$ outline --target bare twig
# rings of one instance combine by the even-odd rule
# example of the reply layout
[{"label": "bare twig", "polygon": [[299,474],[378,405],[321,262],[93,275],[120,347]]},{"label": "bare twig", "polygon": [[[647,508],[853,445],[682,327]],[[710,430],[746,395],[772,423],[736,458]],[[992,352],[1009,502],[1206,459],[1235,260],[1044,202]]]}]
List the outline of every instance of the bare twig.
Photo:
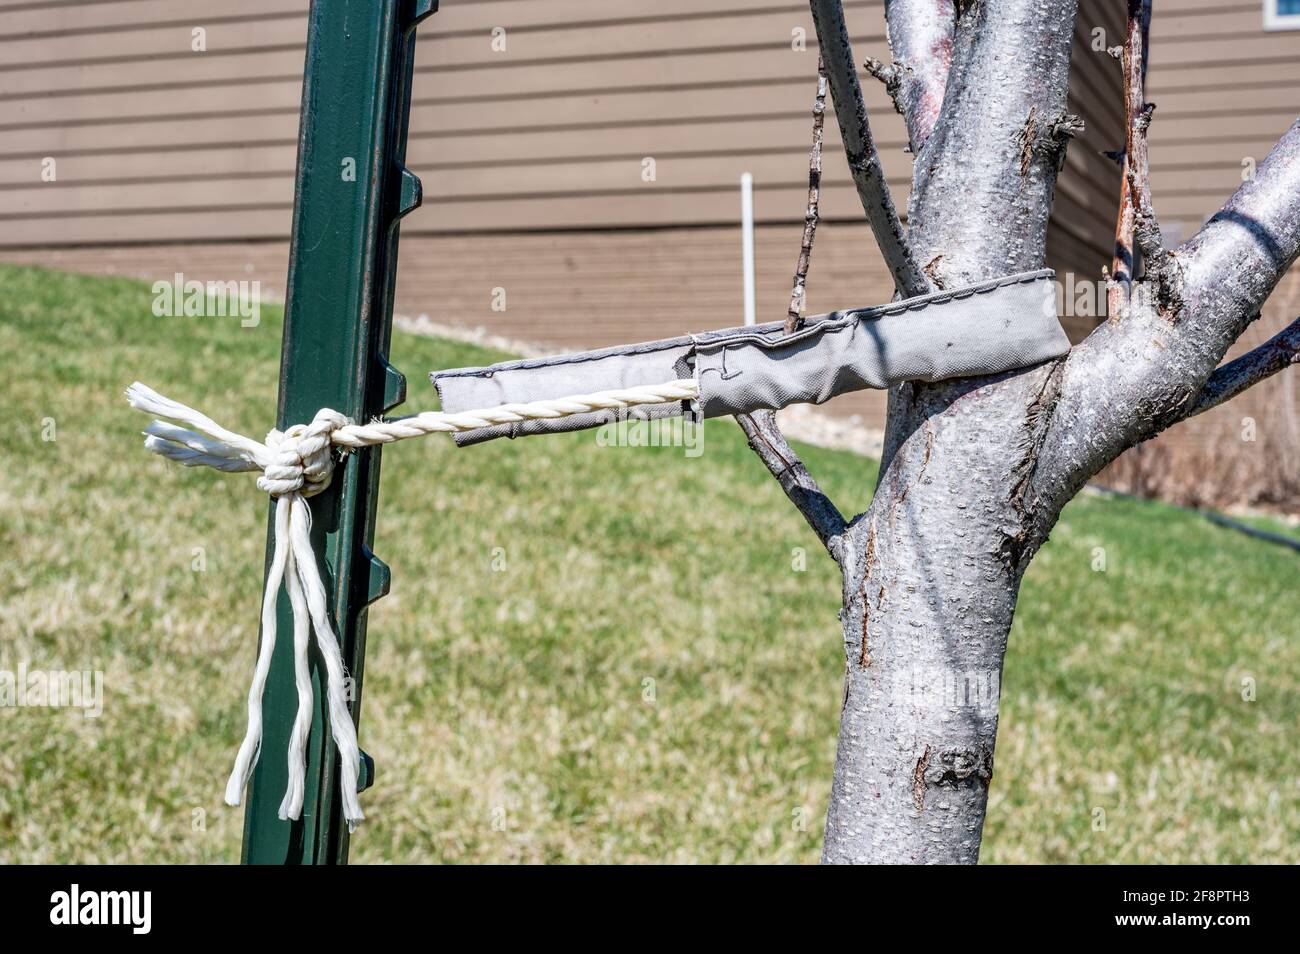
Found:
[{"label": "bare twig", "polygon": [[1182,275],[1174,256],[1165,248],[1160,227],[1151,202],[1147,145],[1147,134],[1156,105],[1146,103],[1132,127],[1131,140],[1126,171],[1127,191],[1133,202],[1133,242],[1144,258],[1144,276],[1155,283],[1157,298],[1162,314],[1171,319],[1175,318],[1182,309]]},{"label": "bare twig", "polygon": [[[906,105],[902,93],[902,88],[906,70],[894,61],[888,64],[873,57],[867,57],[864,61],[863,66],[869,74],[883,85],[893,104],[896,112],[906,120]],[[911,140],[909,131],[909,150],[915,152],[915,143]]]},{"label": "bare twig", "polygon": [[[760,411],[750,415],[737,415],[736,420],[746,435],[749,446],[763,463],[836,561],[840,562],[842,551],[842,536],[846,528],[846,520],[821,489],[786,440],[771,411]],[[785,331],[790,334],[801,324],[813,244],[818,223],[825,107],[828,79],[824,60],[819,57],[817,92],[813,107],[813,133],[809,164],[809,188],[804,230],[796,266]]]},{"label": "bare twig", "polygon": [[759,411],[749,415],[737,415],[736,419],[746,436],[750,447],[780,484],[787,497],[799,511],[837,563],[842,559],[842,538],[847,526],[845,518],[825,494],[781,433],[771,411]]},{"label": "bare twig", "polygon": [[795,271],[791,296],[785,328],[787,334],[797,329],[802,323],[802,316],[806,302],[806,283],[816,231],[819,221],[819,200],[822,171],[822,157],[824,134],[824,115],[827,90],[827,76],[824,61],[819,58],[817,92],[813,107],[813,132],[809,163],[809,178],[808,197],[805,214],[805,225]]},{"label": "bare twig", "polygon": [[810,7],[828,77],[847,161],[860,199],[883,257],[898,290],[906,297],[923,294],[931,290],[930,284],[913,257],[891,196],[873,139],[840,0],[810,0]]},{"label": "bare twig", "polygon": [[[1108,314],[1113,317],[1123,315],[1130,294],[1135,265],[1134,256],[1134,237],[1139,204],[1150,210],[1149,175],[1146,145],[1146,130],[1151,118],[1145,100],[1145,83],[1149,51],[1148,42],[1152,0],[1128,0],[1128,24],[1124,47],[1110,51],[1118,55],[1122,63],[1126,125],[1126,139],[1124,152],[1117,154],[1122,166],[1121,197],[1116,229]],[[1139,188],[1135,194],[1134,180]]]},{"label": "bare twig", "polygon": [[1149,174],[1148,133],[1155,107],[1144,99],[1145,63],[1147,59],[1151,0],[1128,0],[1129,23],[1123,55],[1125,74],[1125,96],[1127,121],[1123,194],[1120,226],[1124,224],[1124,208],[1128,209],[1132,239],[1128,244],[1128,268],[1124,275],[1123,302],[1119,304],[1121,313],[1126,310],[1133,279],[1133,247],[1143,256],[1145,276],[1153,283],[1157,307],[1162,316],[1173,322],[1183,310],[1182,273],[1173,255],[1165,248],[1159,224],[1152,205]]},{"label": "bare twig", "polygon": [[896,109],[907,124],[910,148],[913,153],[919,153],[932,133],[940,114],[952,56],[956,4],[951,0],[891,0],[886,6],[887,31],[893,62],[888,65],[872,58],[865,62],[866,70],[884,84]]},{"label": "bare twig", "polygon": [[1201,391],[1183,417],[1191,417],[1209,410],[1235,397],[1256,384],[1294,364],[1300,363],[1300,318],[1282,331],[1246,354],[1218,368],[1210,375]]}]

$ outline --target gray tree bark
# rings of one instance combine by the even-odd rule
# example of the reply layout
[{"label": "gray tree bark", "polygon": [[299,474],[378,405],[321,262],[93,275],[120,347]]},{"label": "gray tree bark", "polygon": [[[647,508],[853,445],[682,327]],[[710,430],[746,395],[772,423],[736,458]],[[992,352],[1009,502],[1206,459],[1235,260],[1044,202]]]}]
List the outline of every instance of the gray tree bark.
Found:
[{"label": "gray tree bark", "polygon": [[[1172,254],[1161,247],[1141,162],[1129,170],[1137,243],[1149,264],[1122,308],[1064,359],[998,377],[901,386],[892,393],[879,485],[867,513],[845,522],[792,454],[772,456],[780,434],[749,436],[843,570],[844,701],[823,853],[826,863],[974,863],[978,856],[997,737],[997,692],[1022,576],[1068,500],[1100,469],[1128,448],[1294,362],[1300,335],[1295,326],[1239,361],[1215,369],[1300,251],[1300,122],[1217,216]],[[917,95],[895,96],[919,145],[906,235],[891,228],[892,205],[879,204],[870,220],[894,263],[915,261],[933,286],[945,288],[1042,266],[1052,191],[1069,140],[1080,124],[1065,111],[1075,0],[978,0],[958,3],[948,56],[906,57],[927,75],[910,77]],[[839,2],[811,1],[827,62],[831,91],[850,159],[876,155],[870,142],[850,143],[855,131],[869,137]],[[908,35],[906,18],[890,15],[889,36],[895,51],[936,48]],[[1150,106],[1129,116],[1135,135],[1144,137]],[[934,36],[935,17],[917,17],[917,30]],[[943,91],[937,118],[931,117],[936,88]],[[916,277],[896,267],[900,285]]]}]

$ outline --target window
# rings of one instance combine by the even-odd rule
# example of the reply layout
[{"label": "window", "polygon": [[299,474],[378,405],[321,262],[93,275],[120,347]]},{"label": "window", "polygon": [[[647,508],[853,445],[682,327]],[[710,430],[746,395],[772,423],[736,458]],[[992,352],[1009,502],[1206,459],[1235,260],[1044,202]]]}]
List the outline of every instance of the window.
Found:
[{"label": "window", "polygon": [[1269,30],[1281,30],[1300,29],[1300,0],[1264,0],[1264,29]]}]

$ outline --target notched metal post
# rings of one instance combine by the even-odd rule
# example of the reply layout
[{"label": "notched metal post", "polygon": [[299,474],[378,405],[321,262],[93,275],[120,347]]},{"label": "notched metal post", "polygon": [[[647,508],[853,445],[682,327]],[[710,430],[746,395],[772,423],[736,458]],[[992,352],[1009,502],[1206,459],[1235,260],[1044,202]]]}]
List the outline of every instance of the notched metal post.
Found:
[{"label": "notched metal post", "polygon": [[[336,408],[355,421],[370,420],[405,401],[406,378],[388,362],[399,219],[421,203],[420,182],[404,165],[416,25],[436,10],[436,0],[314,0],[310,9],[280,380],[279,428],[307,421],[322,407]],[[243,853],[245,863],[318,864],[346,862],[349,836],[341,812],[337,758],[324,713],[323,668],[313,653],[314,718],[307,753],[307,791],[300,821],[279,820],[277,811],[285,788],[287,739],[297,706],[291,640],[278,639],[264,698],[264,735],[261,755],[248,794]],[[380,447],[348,454],[328,491],[311,498],[313,547],[321,568],[350,680],[348,694],[354,720],[359,720],[368,606],[389,591],[391,573],[372,551],[379,481]],[[278,603],[279,631],[292,633],[292,613],[283,592]],[[364,752],[359,789],[374,783],[375,764]]]}]

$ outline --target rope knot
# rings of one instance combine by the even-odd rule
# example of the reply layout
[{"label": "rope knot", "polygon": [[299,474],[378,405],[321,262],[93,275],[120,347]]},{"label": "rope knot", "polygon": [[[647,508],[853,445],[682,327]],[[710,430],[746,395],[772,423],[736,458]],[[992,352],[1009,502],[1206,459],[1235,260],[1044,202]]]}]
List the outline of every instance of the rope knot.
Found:
[{"label": "rope knot", "polygon": [[258,488],[276,498],[298,492],[305,497],[315,496],[330,486],[335,463],[332,446],[332,434],[348,424],[347,418],[332,409],[320,409],[310,425],[296,424],[284,431],[274,430],[268,433],[265,443],[272,457],[257,480]]},{"label": "rope knot", "polygon": [[282,584],[288,597],[293,617],[293,661],[299,705],[287,746],[287,785],[278,816],[283,819],[300,819],[305,799],[306,754],[314,713],[308,651],[312,634],[326,671],[325,690],[330,731],[339,754],[342,812],[350,829],[364,818],[357,794],[361,758],[345,688],[347,676],[340,644],[330,618],[328,597],[311,539],[311,509],[306,499],[329,488],[336,463],[333,446],[342,452],[433,433],[456,433],[527,420],[548,420],[601,410],[696,399],[700,392],[695,382],[688,380],[455,413],[429,412],[409,418],[352,425],[337,410],[321,409],[311,422],[269,432],[264,444],[228,430],[198,411],[135,382],[126,390],[130,406],[156,416],[145,429],[146,449],[185,466],[205,466],[224,472],[258,472],[257,486],[275,499],[272,556],[268,565],[262,605],[262,631],[255,671],[249,691],[247,730],[227,784],[225,800],[238,806],[260,755],[262,740],[262,702],[277,637],[277,604]]}]

